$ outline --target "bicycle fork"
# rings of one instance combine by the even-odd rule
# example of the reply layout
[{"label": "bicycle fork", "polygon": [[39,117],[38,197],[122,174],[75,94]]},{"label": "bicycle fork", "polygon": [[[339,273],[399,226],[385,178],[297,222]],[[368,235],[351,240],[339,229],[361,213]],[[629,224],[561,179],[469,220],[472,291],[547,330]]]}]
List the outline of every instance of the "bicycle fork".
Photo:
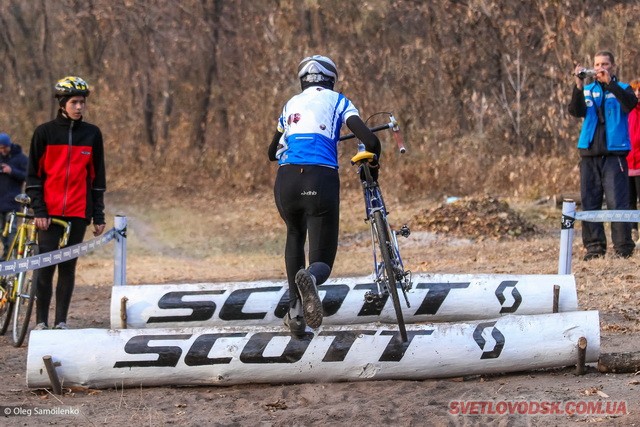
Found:
[{"label": "bicycle fork", "polygon": [[[399,231],[393,231],[388,224],[386,218],[386,213],[382,207],[371,209],[369,218],[365,219],[370,223],[373,263],[374,268],[373,271],[375,283],[377,287],[377,292],[373,291],[369,291],[365,293],[365,301],[369,303],[374,303],[381,308],[384,304],[389,295],[389,281],[387,277],[387,271],[384,260],[378,260],[378,244],[383,244],[387,246],[392,256],[391,262],[394,275],[395,283],[399,284],[407,307],[410,308],[410,304],[407,293],[412,288],[411,271],[405,271],[399,251],[397,236],[409,237],[410,231],[409,226],[403,225]],[[373,213],[377,211],[382,211],[387,230],[386,235],[389,236],[390,241],[382,242],[377,241],[379,234],[376,229],[377,226],[373,220]]]}]

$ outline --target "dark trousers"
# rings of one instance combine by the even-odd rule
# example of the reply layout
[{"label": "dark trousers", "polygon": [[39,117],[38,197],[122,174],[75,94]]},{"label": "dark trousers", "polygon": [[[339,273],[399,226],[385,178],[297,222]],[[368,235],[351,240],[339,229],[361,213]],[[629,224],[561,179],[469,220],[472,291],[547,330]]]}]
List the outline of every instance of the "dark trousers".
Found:
[{"label": "dark trousers", "polygon": [[[37,270],[36,279],[36,324],[41,323],[48,324],[49,309],[53,292],[53,278],[57,266],[58,272],[56,291],[56,298],[55,321],[53,326],[67,321],[67,316],[75,283],[75,274],[77,257],[59,264]],[[62,227],[52,223],[47,230],[38,230],[39,250],[40,254],[58,249],[60,239],[64,231]],[[71,223],[71,232],[67,246],[71,246],[82,242],[88,225],[86,220],[81,218],[60,218]]]},{"label": "dark trousers", "polygon": [[[640,195],[640,176],[629,176],[629,208],[632,210],[638,210],[638,198]],[[638,223],[632,223],[632,228],[638,230]]]},{"label": "dark trousers", "polygon": [[309,271],[315,276],[317,285],[324,283],[329,277],[336,255],[338,242],[340,183],[337,170],[321,166],[284,165],[279,167],[274,188],[274,195],[277,208],[286,225],[287,231],[285,251],[285,263],[290,292],[298,293],[294,282],[297,271],[305,267],[305,244],[308,233]]},{"label": "dark trousers", "polygon": [[[608,210],[629,210],[629,189],[628,170],[626,158],[622,156],[595,156],[593,157],[582,157],[580,165],[582,207],[584,211],[601,210],[605,198]],[[584,246],[588,253],[605,254],[607,249],[607,243],[603,223],[590,222],[582,221],[582,237]],[[635,244],[631,237],[631,223],[612,222],[611,227],[611,238],[617,255],[628,256],[634,252]]]}]

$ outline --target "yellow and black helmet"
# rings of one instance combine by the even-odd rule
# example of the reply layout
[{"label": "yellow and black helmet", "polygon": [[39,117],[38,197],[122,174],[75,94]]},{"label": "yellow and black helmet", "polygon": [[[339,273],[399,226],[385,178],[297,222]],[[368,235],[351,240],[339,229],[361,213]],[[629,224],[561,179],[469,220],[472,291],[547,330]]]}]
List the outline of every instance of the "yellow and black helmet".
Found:
[{"label": "yellow and black helmet", "polygon": [[82,78],[75,76],[67,76],[59,80],[58,80],[55,86],[55,98],[78,96],[88,96],[90,92],[89,85]]}]

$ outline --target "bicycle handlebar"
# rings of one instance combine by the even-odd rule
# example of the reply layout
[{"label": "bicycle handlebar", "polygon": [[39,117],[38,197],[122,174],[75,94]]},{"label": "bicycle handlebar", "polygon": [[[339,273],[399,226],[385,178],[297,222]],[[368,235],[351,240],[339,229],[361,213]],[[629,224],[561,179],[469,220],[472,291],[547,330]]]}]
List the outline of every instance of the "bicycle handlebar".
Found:
[{"label": "bicycle handlebar", "polygon": [[[385,124],[369,128],[370,131],[375,132],[387,129],[391,129],[393,133],[394,137],[400,153],[403,154],[407,151],[402,141],[399,124],[393,114],[389,113],[389,122]],[[342,141],[355,138],[356,136],[352,133],[339,137],[339,141]]]},{"label": "bicycle handlebar", "polygon": [[[60,247],[64,247],[68,242],[69,237],[71,229],[71,223],[57,218],[51,218],[51,222],[60,226],[64,228],[64,232],[61,238],[59,243]],[[34,215],[26,213],[20,212],[15,212],[15,216],[22,217],[28,219],[35,219]]]}]

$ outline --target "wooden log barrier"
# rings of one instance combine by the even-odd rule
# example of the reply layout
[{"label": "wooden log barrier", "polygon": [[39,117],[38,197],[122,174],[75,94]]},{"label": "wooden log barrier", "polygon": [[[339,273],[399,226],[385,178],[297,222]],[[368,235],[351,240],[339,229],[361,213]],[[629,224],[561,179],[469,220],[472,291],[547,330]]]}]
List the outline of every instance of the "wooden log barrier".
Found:
[{"label": "wooden log barrier", "polygon": [[[288,307],[288,288],[285,281],[258,281],[250,282],[119,286],[113,287],[110,311],[111,328],[124,328],[120,301],[126,297],[126,328],[241,326],[239,325],[280,325]],[[577,295],[574,275],[469,275],[421,274],[412,276],[413,289],[409,293],[410,309],[402,303],[406,323],[469,320],[498,317],[509,314],[535,314],[573,311],[577,310]],[[332,279],[319,287],[325,313],[324,325],[340,325],[376,322],[395,323],[396,317],[390,300],[384,301],[382,306],[365,302],[364,293],[375,288],[369,277]]]},{"label": "wooden log barrier", "polygon": [[598,361],[600,344],[598,311],[584,311],[553,314],[519,316],[513,315],[491,320],[457,323],[412,324],[407,327],[409,339],[405,344],[400,340],[397,326],[374,324],[323,327],[301,339],[292,338],[284,327],[266,326],[203,328],[102,330],[97,329],[33,331],[30,335],[27,360],[27,386],[33,388],[48,387],[50,382],[42,361],[43,355],[50,355],[60,362],[57,372],[64,385],[100,388],[173,385],[224,385],[254,383],[280,383],[402,379],[412,380],[480,374],[499,373],[576,365],[577,340],[584,336],[589,342],[585,356],[586,363]]},{"label": "wooden log barrier", "polygon": [[597,367],[599,372],[604,373],[633,373],[640,372],[640,351],[635,352],[617,353],[604,353],[600,355]]}]

